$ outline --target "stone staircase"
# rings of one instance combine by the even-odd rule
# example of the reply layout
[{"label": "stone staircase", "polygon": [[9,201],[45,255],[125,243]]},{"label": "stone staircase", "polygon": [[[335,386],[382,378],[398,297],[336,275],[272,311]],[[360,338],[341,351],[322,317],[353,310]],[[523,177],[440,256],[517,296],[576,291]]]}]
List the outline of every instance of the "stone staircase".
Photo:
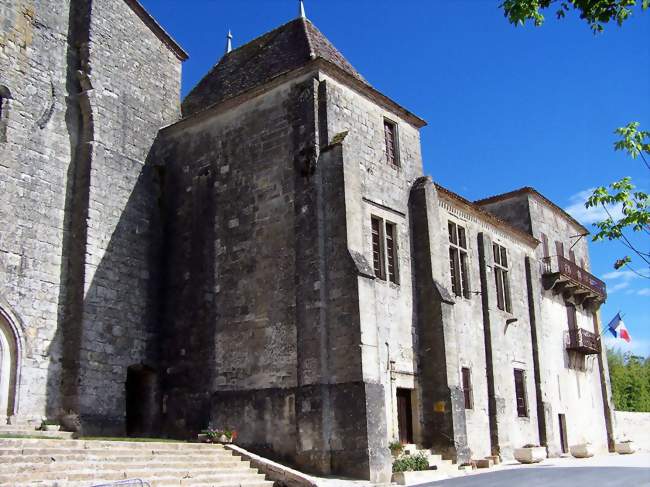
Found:
[{"label": "stone staircase", "polygon": [[179,486],[214,487],[272,487],[273,482],[265,480],[264,476],[250,466],[249,462],[241,459],[220,445],[166,442],[154,442],[54,439],[0,438],[0,486],[85,487],[122,481],[129,479],[139,479],[153,487]]},{"label": "stone staircase", "polygon": [[458,466],[451,461],[443,459],[441,455],[433,453],[432,451],[427,449],[421,450],[414,444],[406,444],[404,447],[403,454],[408,455],[424,454],[428,460],[430,469],[448,476],[457,476],[463,472],[459,472]]},{"label": "stone staircase", "polygon": [[41,431],[35,423],[26,422],[18,424],[0,424],[0,436],[8,437],[28,437],[32,436],[41,438],[64,439],[72,439],[74,434],[70,432],[56,431]]}]

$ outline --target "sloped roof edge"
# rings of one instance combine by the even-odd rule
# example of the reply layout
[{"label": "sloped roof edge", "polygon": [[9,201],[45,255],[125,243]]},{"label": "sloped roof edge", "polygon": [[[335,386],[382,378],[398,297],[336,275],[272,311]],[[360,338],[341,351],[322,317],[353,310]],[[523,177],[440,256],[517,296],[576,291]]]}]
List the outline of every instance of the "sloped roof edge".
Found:
[{"label": "sloped roof edge", "polygon": [[437,183],[434,183],[436,190],[449,198],[458,202],[475,212],[480,217],[492,224],[504,230],[519,239],[524,241],[533,247],[535,247],[539,244],[539,240],[535,238],[530,234],[519,229],[482,208],[477,204],[470,201],[456,193],[444,187]]},{"label": "sloped roof edge", "polygon": [[187,53],[155,19],[142,5],[139,0],[124,0],[125,2],[143,22],[177,57],[181,62],[186,60],[190,57]]},{"label": "sloped roof edge", "polygon": [[529,194],[536,197],[551,208],[554,211],[567,219],[587,234],[591,232],[567,212],[534,188],[529,186],[525,186],[515,190],[481,199],[474,201],[475,204],[480,206],[512,198],[524,194]]}]

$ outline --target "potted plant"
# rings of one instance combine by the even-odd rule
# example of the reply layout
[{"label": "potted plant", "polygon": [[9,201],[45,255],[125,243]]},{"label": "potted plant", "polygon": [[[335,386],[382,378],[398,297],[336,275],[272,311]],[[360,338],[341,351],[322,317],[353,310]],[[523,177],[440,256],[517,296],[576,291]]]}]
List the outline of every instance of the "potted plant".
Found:
[{"label": "potted plant", "polygon": [[543,460],[547,457],[546,447],[542,447],[538,445],[534,444],[527,444],[520,448],[516,448],[513,453],[516,460],[523,464],[529,464],[541,462]]},{"label": "potted plant", "polygon": [[636,450],[636,446],[632,440],[627,439],[620,442],[615,442],[615,449],[616,453],[621,454],[633,454]]},{"label": "potted plant", "polygon": [[57,421],[44,419],[41,423],[40,430],[45,431],[59,431],[60,429],[60,425]]},{"label": "potted plant", "polygon": [[573,457],[578,458],[588,458],[594,456],[594,449],[590,442],[585,443],[577,444],[570,447],[570,452]]},{"label": "potted plant", "polygon": [[401,442],[397,441],[394,441],[389,444],[389,448],[393,457],[393,458],[397,458],[402,454],[404,450],[404,446]]},{"label": "potted plant", "polygon": [[219,443],[223,444],[228,443],[232,443],[237,437],[237,432],[233,430],[227,429],[217,429],[209,428],[202,431],[198,436],[198,441],[206,443]]}]

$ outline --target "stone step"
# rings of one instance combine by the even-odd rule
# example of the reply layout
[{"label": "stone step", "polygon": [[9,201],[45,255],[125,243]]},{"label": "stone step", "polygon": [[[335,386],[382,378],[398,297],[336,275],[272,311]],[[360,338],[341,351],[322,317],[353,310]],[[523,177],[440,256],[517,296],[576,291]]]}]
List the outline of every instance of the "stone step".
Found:
[{"label": "stone step", "polygon": [[72,439],[74,434],[70,432],[56,431],[44,431],[33,429],[24,428],[17,429],[14,427],[0,427],[0,440],[5,440],[1,436],[22,437],[26,437],[26,438],[34,436],[41,438],[64,439]]},{"label": "stone step", "polygon": [[231,453],[225,450],[191,450],[193,449],[172,451],[168,450],[146,450],[140,449],[130,450],[123,448],[115,449],[97,448],[90,448],[86,449],[80,448],[59,449],[47,448],[4,448],[0,445],[0,459],[4,456],[14,456],[19,455],[26,456],[56,456],[69,454],[80,455],[110,456],[151,457],[163,456],[168,457],[175,457],[198,456],[214,458],[219,457],[232,457]]},{"label": "stone step", "polygon": [[90,454],[67,454],[58,452],[54,454],[34,455],[0,455],[0,464],[3,470],[12,465],[24,466],[29,465],[66,464],[78,462],[102,462],[108,464],[131,464],[143,462],[150,464],[169,464],[178,463],[195,465],[206,464],[217,466],[236,466],[250,463],[232,455],[168,455],[164,454],[150,455],[130,455],[126,453],[118,455],[109,455],[105,453],[100,455]]},{"label": "stone step", "polygon": [[217,473],[221,472],[225,473],[230,472],[245,472],[251,470],[249,462],[239,461],[234,460],[227,462],[194,462],[178,461],[174,462],[164,461],[149,461],[141,463],[132,462],[108,462],[103,459],[87,459],[80,462],[64,462],[56,461],[36,463],[14,463],[10,464],[0,463],[1,467],[1,474],[26,473],[37,471],[44,472],[75,471],[82,464],[84,469],[92,469],[98,471],[113,470],[158,468],[196,471],[204,469]]},{"label": "stone step", "polygon": [[[141,479],[153,487],[176,487],[180,486],[203,487],[273,487],[273,481],[263,480],[216,481],[212,480],[196,479],[162,478],[148,481]],[[89,487],[112,483],[123,479],[107,479],[95,478],[90,480],[60,482],[51,480],[40,482],[41,481],[33,482],[4,484],[0,483],[1,487]],[[139,486],[136,482],[132,484],[135,487]]]},{"label": "stone step", "polygon": [[179,481],[185,479],[194,479],[213,482],[228,482],[232,483],[250,480],[263,480],[265,476],[252,469],[242,472],[238,471],[216,472],[211,468],[197,469],[190,468],[182,469],[153,469],[149,468],[139,469],[124,468],[98,471],[93,469],[58,472],[39,471],[16,474],[0,474],[0,485],[9,485],[13,483],[59,481],[57,482],[76,481],[87,481],[95,483],[95,479],[105,479],[114,481],[135,478],[144,480],[148,482],[161,479],[175,479]]},{"label": "stone step", "polygon": [[[95,448],[113,448],[119,446],[131,449],[138,449],[177,450],[181,449],[212,450],[220,449],[225,450],[222,444],[193,443],[178,441],[148,441],[126,440],[114,439],[116,440],[88,439],[75,439],[64,442],[38,438],[0,438],[0,447],[15,446],[29,447],[31,445],[38,445],[40,449],[45,447],[60,448],[87,448],[91,446]],[[45,433],[36,430],[35,433]]]}]

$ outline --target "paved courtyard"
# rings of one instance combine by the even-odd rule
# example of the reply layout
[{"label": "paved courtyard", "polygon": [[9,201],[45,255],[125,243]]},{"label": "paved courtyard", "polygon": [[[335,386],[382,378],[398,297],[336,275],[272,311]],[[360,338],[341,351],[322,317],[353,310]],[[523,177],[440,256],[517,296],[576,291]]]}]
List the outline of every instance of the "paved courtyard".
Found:
[{"label": "paved courtyard", "polygon": [[476,473],[468,476],[428,483],[419,485],[423,487],[539,487],[546,486],[565,487],[650,487],[650,453],[638,453],[633,455],[624,456],[616,455],[608,455],[598,456],[587,459],[561,458],[549,459],[537,465],[526,466],[518,464],[503,465],[485,473]]}]

